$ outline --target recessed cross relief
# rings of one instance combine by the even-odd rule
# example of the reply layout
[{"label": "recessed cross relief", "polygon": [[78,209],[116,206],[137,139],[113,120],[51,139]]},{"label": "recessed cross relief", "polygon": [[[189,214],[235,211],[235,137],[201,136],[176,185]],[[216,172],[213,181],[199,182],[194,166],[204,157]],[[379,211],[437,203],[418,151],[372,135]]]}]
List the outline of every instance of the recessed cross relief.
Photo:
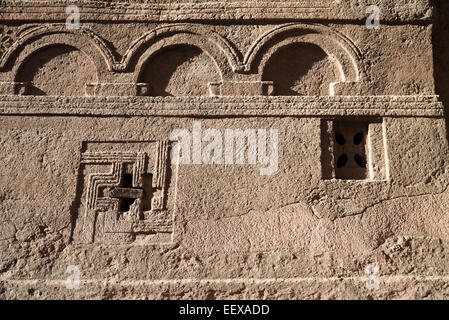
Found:
[{"label": "recessed cross relief", "polygon": [[380,122],[358,121],[330,121],[324,120],[322,123],[322,172],[324,180],[330,180],[334,179],[343,180],[385,180],[389,179],[388,157],[385,136],[384,124]]},{"label": "recessed cross relief", "polygon": [[130,243],[134,242],[153,243],[168,242],[171,238],[173,226],[173,219],[166,202],[171,195],[168,191],[169,179],[169,141],[158,141],[157,142],[127,143],[87,143],[84,147],[85,151],[81,154],[80,178],[78,196],[76,203],[78,209],[74,217],[73,242],[90,243]]},{"label": "recessed cross relief", "polygon": [[335,174],[337,179],[364,179],[368,178],[367,158],[367,149],[366,140],[368,129],[368,124],[355,122],[338,122],[334,124],[334,131],[335,139],[334,148]]}]

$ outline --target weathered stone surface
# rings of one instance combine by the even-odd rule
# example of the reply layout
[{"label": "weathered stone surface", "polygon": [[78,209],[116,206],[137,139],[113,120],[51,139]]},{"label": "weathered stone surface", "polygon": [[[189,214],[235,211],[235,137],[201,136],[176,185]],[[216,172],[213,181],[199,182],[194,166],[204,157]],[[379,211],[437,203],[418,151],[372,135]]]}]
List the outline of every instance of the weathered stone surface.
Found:
[{"label": "weathered stone surface", "polygon": [[[366,27],[368,1],[198,1],[194,4],[181,1],[8,1],[0,5],[0,297],[8,299],[347,299],[449,299],[449,41],[449,3],[423,0],[379,1],[380,22],[379,29]],[[80,25],[66,24],[68,4],[80,7]]]}]

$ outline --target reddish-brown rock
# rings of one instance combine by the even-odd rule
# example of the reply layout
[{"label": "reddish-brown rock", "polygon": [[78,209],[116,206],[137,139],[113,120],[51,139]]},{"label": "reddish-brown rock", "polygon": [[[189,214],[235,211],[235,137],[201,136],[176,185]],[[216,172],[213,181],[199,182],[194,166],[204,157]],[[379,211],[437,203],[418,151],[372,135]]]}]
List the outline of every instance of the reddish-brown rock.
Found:
[{"label": "reddish-brown rock", "polygon": [[232,299],[433,299],[449,297],[449,81],[449,3],[423,0],[379,1],[376,8],[368,1],[198,1],[194,4],[176,0],[69,1],[6,1],[0,3],[0,297],[7,299]]}]

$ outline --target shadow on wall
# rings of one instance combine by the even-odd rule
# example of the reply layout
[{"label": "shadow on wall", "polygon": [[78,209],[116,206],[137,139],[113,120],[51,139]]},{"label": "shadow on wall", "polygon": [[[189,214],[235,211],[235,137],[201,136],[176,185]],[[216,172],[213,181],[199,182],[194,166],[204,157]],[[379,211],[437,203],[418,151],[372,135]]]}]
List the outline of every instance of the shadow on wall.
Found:
[{"label": "shadow on wall", "polygon": [[313,44],[305,43],[295,43],[281,49],[272,56],[268,61],[264,69],[263,76],[263,81],[274,81],[275,84],[274,95],[279,96],[290,96],[317,95],[324,96],[329,94],[330,83],[338,80],[338,72],[334,63],[328,55],[319,47]]},{"label": "shadow on wall", "polygon": [[436,93],[439,94],[443,102],[445,111],[446,127],[447,137],[449,142],[449,2],[446,0],[434,0],[435,5],[437,12],[437,17],[433,32],[433,44],[434,66],[434,74],[436,90]]},{"label": "shadow on wall", "polygon": [[22,66],[18,73],[16,82],[29,82],[28,95],[77,96],[84,96],[86,83],[98,82],[95,65],[87,55],[75,48],[65,45],[53,45],[42,49],[33,54]]},{"label": "shadow on wall", "polygon": [[139,82],[149,84],[150,88],[149,92],[151,96],[210,96],[209,82],[219,82],[221,79],[220,72],[211,57],[198,48],[193,46],[174,46],[164,50],[149,59],[139,77]]},{"label": "shadow on wall", "polygon": [[[198,47],[190,45],[175,45],[162,49],[147,60],[137,82],[149,84],[149,96],[211,96],[211,91],[208,83],[219,83],[222,79],[219,67],[209,55]],[[97,71],[94,63],[85,53],[69,45],[59,44],[48,46],[39,50],[26,59],[17,74],[15,81],[29,83],[27,95],[38,96],[42,95],[61,96],[85,96],[85,88],[87,83],[98,83]],[[263,68],[262,80],[273,81],[275,86],[273,96],[326,96],[330,94],[330,83],[337,81],[339,72],[337,66],[330,56],[317,45],[308,43],[293,43],[280,49],[270,57]]]}]

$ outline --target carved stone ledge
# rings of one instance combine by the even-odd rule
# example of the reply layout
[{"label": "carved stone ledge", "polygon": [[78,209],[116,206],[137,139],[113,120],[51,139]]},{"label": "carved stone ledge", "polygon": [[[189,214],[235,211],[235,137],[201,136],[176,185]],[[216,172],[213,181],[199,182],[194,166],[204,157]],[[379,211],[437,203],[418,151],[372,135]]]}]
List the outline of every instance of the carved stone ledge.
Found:
[{"label": "carved stone ledge", "polygon": [[[110,21],[112,15],[116,21],[146,21],[150,20],[157,21],[203,20],[226,20],[233,19],[244,20],[259,19],[337,19],[366,20],[365,7],[358,1],[341,1],[337,0],[325,1],[306,0],[284,1],[229,1],[215,0],[199,3],[186,0],[174,1],[170,3],[159,3],[162,1],[153,1],[149,3],[138,3],[132,0],[124,1],[40,0],[34,1],[12,0],[4,0],[0,6],[0,20],[66,20],[65,7],[69,5],[79,5],[84,20],[103,20]],[[416,21],[430,20],[434,14],[428,0],[414,0],[405,15],[403,11],[404,2],[394,2],[390,0],[380,0],[376,2],[382,12],[382,19],[386,21]]]},{"label": "carved stone ledge", "polygon": [[284,97],[145,97],[67,97],[45,96],[0,96],[0,114],[36,114],[122,116],[248,116],[348,116],[356,117],[361,116],[389,117],[444,117],[444,110],[438,96],[306,96]]}]

